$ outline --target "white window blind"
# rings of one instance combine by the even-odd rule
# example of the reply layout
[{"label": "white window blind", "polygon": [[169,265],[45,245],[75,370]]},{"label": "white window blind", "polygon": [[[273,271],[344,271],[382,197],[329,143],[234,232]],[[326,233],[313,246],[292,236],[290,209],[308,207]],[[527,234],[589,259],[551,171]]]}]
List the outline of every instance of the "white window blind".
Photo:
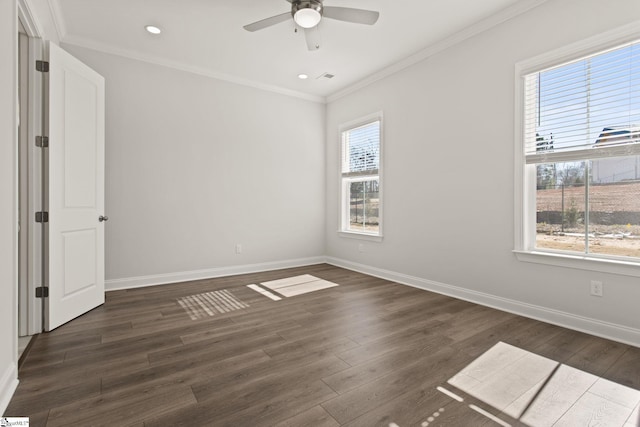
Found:
[{"label": "white window blind", "polygon": [[361,126],[344,131],[342,134],[343,141],[342,146],[342,173],[343,177],[370,175],[378,174],[379,165],[380,143],[380,121],[374,121]]},{"label": "white window blind", "polygon": [[533,164],[635,155],[640,154],[640,42],[635,42],[555,67],[524,76],[524,147],[526,163]]}]

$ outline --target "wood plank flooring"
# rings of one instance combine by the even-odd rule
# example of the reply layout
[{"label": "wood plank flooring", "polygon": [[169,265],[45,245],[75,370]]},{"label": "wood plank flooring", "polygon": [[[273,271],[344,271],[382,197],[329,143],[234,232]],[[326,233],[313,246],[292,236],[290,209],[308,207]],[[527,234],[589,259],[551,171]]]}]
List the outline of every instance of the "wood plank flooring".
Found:
[{"label": "wood plank flooring", "polygon": [[[597,425],[640,426],[640,349],[466,302],[327,265],[298,268],[106,293],[106,304],[36,339],[19,373],[20,384],[4,416],[30,416],[31,426],[92,426],[115,425],[145,427],[166,426],[366,426],[403,427],[450,426]],[[275,301],[246,286],[306,274],[340,285]],[[183,297],[225,290],[247,306],[224,312],[213,310],[195,319],[177,301]],[[569,394],[556,389],[576,377],[584,389],[574,402],[561,401],[564,407],[552,406]],[[508,351],[525,359],[513,365]],[[544,414],[554,414],[554,420],[542,419]],[[537,412],[519,413],[535,406]],[[501,402],[503,409],[486,402]]]}]

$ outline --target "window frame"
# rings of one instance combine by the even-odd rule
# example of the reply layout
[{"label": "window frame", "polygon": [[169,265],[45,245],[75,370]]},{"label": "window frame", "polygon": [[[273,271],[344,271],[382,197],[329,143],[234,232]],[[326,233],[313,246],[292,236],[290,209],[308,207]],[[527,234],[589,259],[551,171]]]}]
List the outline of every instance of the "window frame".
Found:
[{"label": "window frame", "polygon": [[[384,122],[382,112],[377,112],[359,118],[355,120],[341,124],[338,130],[338,139],[339,143],[338,156],[338,183],[339,187],[338,192],[339,197],[338,228],[338,236],[378,242],[383,241],[383,210],[384,212],[383,183],[384,145]],[[348,131],[376,122],[379,122],[379,162],[377,174],[360,174],[356,176],[348,177],[343,176],[342,168],[343,164],[343,147],[344,141],[343,134]],[[353,230],[348,229],[350,214],[349,208],[350,204],[348,186],[352,182],[372,180],[370,179],[378,179],[378,191],[379,207],[378,218],[379,224],[377,233]]]},{"label": "window frame", "polygon": [[518,260],[525,262],[630,276],[640,277],[640,261],[630,257],[618,257],[610,255],[587,253],[577,253],[535,247],[536,217],[536,187],[530,184],[536,182],[536,166],[527,168],[525,157],[524,95],[525,91],[525,75],[537,72],[629,43],[640,40],[640,30],[637,23],[632,23],[520,62],[516,63],[515,67],[514,146],[514,253]]}]

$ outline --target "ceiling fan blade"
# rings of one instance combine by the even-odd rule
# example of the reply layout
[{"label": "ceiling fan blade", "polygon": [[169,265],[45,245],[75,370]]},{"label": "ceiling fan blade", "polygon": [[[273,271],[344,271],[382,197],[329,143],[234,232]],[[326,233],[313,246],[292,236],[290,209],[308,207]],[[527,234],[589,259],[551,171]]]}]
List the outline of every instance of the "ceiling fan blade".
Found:
[{"label": "ceiling fan blade", "polygon": [[320,33],[317,25],[316,27],[305,29],[304,30],[305,39],[307,44],[308,50],[313,51],[320,49]]},{"label": "ceiling fan blade", "polygon": [[343,21],[362,24],[371,25],[375,24],[379,17],[379,12],[352,8],[341,7],[323,6],[323,16],[327,18]]},{"label": "ceiling fan blade", "polygon": [[270,17],[250,24],[244,26],[243,28],[248,31],[252,32],[260,30],[265,28],[285,21],[291,18],[291,12],[287,12],[282,14]]}]

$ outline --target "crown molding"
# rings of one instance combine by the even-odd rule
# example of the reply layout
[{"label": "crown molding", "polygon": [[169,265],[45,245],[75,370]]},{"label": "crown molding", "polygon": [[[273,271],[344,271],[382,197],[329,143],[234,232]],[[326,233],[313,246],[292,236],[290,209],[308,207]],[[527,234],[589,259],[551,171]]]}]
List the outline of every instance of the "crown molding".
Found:
[{"label": "crown molding", "polygon": [[463,30],[445,38],[410,56],[372,74],[358,82],[330,95],[326,97],[326,102],[330,103],[383,79],[421,62],[436,54],[479,34],[530,10],[550,0],[523,0],[515,4],[468,27]]},{"label": "crown molding", "polygon": [[166,59],[153,55],[144,54],[140,52],[132,50],[119,48],[112,45],[101,43],[91,39],[74,36],[66,36],[62,42],[64,44],[93,50],[113,55],[148,63],[223,81],[279,94],[323,104],[327,101],[324,97],[308,94],[258,82],[252,80],[240,78],[232,75],[217,72],[201,67],[187,65],[179,62]]},{"label": "crown molding", "polygon": [[[61,44],[76,46],[157,65],[166,67],[202,76],[258,89],[322,104],[326,104],[326,98],[322,96],[312,95],[275,86],[214,71],[201,67],[193,66],[178,62],[169,60],[153,55],[146,54],[132,49],[125,49],[108,44],[99,42],[88,38],[69,35],[61,8],[59,0],[46,0],[56,33]],[[18,0],[23,4],[30,0]]]},{"label": "crown molding", "polygon": [[[425,60],[432,56],[532,9],[550,0],[523,0],[461,31],[443,39],[410,56],[372,74],[358,82],[325,97],[292,90],[277,86],[218,72],[202,67],[194,66],[129,49],[125,49],[88,38],[68,35],[65,21],[60,7],[59,0],[46,0],[50,10],[55,29],[61,44],[76,46],[178,70],[236,84],[322,104],[330,103]],[[25,3],[29,0],[18,0]]]}]

